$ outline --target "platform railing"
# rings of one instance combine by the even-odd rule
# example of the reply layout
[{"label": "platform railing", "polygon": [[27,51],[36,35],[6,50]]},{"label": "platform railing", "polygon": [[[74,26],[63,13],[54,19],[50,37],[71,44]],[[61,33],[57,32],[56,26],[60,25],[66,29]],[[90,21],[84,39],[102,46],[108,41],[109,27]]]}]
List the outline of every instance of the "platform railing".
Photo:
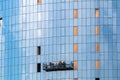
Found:
[{"label": "platform railing", "polygon": [[48,71],[46,72],[53,71],[58,71],[69,70],[73,70],[74,69],[73,62],[69,63],[64,62],[54,63],[50,62],[47,64],[44,63],[43,66],[43,70]]}]

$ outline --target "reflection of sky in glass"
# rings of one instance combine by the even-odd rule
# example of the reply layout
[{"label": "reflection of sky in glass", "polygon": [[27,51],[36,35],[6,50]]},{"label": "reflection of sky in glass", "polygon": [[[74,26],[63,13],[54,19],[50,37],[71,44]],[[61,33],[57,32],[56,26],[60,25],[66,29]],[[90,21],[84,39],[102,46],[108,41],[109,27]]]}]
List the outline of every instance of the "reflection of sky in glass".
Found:
[{"label": "reflection of sky in glass", "polygon": [[[119,18],[115,18],[119,16],[119,10],[115,9],[117,5],[119,8],[120,1],[116,1],[110,0],[109,1],[101,0],[99,4],[94,0],[86,1],[87,0],[82,1],[82,0],[78,2],[79,6],[76,2],[74,6],[72,0],[42,0],[42,4],[46,5],[37,5],[37,0],[9,0],[5,1],[0,2],[0,10],[3,9],[0,14],[3,18],[3,25],[0,29],[0,48],[1,52],[0,59],[4,59],[2,61],[0,60],[1,64],[5,66],[4,68],[0,68],[0,75],[3,73],[5,77],[0,78],[0,80],[37,80],[37,78],[43,80],[47,79],[54,80],[61,80],[61,78],[68,80],[73,80],[73,77],[79,77],[80,80],[90,78],[89,80],[93,80],[97,76],[103,78],[107,76],[111,78],[108,80],[115,80],[116,74],[118,78],[120,73],[117,73],[117,69],[119,69],[119,62],[116,61],[119,59],[119,53],[118,55],[120,44],[115,42],[119,42],[119,35],[120,31],[119,26]],[[68,71],[59,72],[61,71],[47,73],[43,71],[43,69],[41,73],[36,73],[36,64],[39,62],[44,63],[53,62],[57,62],[60,60],[64,60],[69,63],[69,62],[74,60],[78,60],[79,64],[79,71]],[[97,20],[94,17],[94,11],[96,7],[100,7],[100,14],[101,18]],[[79,28],[79,36],[74,38],[73,33],[73,26],[78,24]],[[73,19],[73,8],[79,8],[79,20]],[[73,54],[73,43],[78,43],[79,49],[79,54]],[[96,58],[100,60],[100,66],[101,70],[96,72],[95,67],[95,62]],[[101,46],[100,47],[100,53],[96,55],[95,48],[95,42],[99,42]],[[42,46],[42,52],[41,56],[36,56],[36,46]],[[100,35],[96,37],[95,34],[95,25],[100,25]],[[6,76],[9,75],[13,75],[15,74],[20,74],[13,76]]]}]

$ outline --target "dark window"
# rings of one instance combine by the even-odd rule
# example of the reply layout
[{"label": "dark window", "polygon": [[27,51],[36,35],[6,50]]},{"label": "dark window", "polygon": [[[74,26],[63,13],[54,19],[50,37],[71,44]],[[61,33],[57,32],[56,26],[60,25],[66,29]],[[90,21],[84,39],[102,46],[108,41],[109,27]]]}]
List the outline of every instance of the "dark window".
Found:
[{"label": "dark window", "polygon": [[37,48],[37,55],[40,55],[41,53],[41,47],[39,45]]},{"label": "dark window", "polygon": [[41,63],[37,63],[37,72],[41,72]]},{"label": "dark window", "polygon": [[94,79],[97,80],[101,80],[98,78]]},{"label": "dark window", "polygon": [[0,28],[2,25],[2,18],[0,18]]},{"label": "dark window", "polygon": [[3,19],[1,18],[0,18],[1,21]]},{"label": "dark window", "polygon": [[78,78],[74,78],[73,80],[78,80]]}]

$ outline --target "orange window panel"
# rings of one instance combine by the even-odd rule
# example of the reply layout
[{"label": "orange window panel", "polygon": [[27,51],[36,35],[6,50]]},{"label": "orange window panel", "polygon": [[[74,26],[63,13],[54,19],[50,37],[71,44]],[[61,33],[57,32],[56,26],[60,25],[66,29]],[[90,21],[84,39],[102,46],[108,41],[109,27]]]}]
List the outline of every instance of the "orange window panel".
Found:
[{"label": "orange window panel", "polygon": [[96,43],[96,52],[99,52],[100,50],[100,44],[98,43]]},{"label": "orange window panel", "polygon": [[74,61],[74,70],[77,70],[78,68],[78,62],[76,61]]},{"label": "orange window panel", "polygon": [[98,18],[99,16],[99,9],[97,7],[95,10],[95,17]]},{"label": "orange window panel", "polygon": [[96,25],[95,32],[97,36],[100,32],[99,31],[99,26],[97,26]]},{"label": "orange window panel", "polygon": [[78,9],[74,9],[73,16],[74,14],[74,18],[78,18]]},{"label": "orange window panel", "polygon": [[77,53],[78,51],[78,44],[74,44],[74,53]]},{"label": "orange window panel", "polygon": [[98,60],[96,60],[96,68],[97,70],[100,69],[100,61]]},{"label": "orange window panel", "polygon": [[42,0],[37,0],[37,3],[40,4],[41,4]]},{"label": "orange window panel", "polygon": [[76,26],[74,26],[74,36],[77,36],[78,34],[78,27]]}]

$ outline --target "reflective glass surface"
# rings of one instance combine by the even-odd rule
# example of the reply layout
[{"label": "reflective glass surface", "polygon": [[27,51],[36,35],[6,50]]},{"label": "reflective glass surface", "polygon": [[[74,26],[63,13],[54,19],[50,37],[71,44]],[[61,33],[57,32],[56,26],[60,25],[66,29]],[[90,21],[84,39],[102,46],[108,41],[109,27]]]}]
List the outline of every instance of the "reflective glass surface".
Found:
[{"label": "reflective glass surface", "polygon": [[[120,25],[120,0],[0,0],[0,80],[120,80]],[[59,67],[59,62],[63,61],[70,65],[66,67],[66,66],[62,65],[64,70],[54,71],[61,68],[53,69],[53,71],[46,72],[43,68],[44,64],[54,63]],[[74,69],[70,70],[65,69],[71,66],[71,62],[73,62]],[[56,68],[56,66],[53,67]]]}]

